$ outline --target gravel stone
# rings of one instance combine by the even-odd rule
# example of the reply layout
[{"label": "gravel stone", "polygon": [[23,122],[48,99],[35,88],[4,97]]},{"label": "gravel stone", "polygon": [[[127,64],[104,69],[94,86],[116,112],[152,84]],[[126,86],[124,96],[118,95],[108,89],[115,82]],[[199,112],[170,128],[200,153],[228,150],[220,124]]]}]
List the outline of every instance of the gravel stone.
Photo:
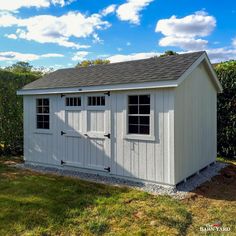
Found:
[{"label": "gravel stone", "polygon": [[171,186],[154,183],[144,183],[127,180],[111,176],[105,176],[97,174],[81,172],[77,170],[68,169],[64,167],[49,167],[36,164],[25,163],[23,164],[16,164],[16,167],[22,169],[27,169],[41,173],[55,174],[59,176],[67,176],[98,183],[108,184],[118,186],[125,186],[133,188],[155,194],[165,195],[169,195],[175,198],[181,199],[185,197],[187,193],[193,190],[200,185],[206,181],[210,181],[213,176],[217,175],[219,171],[228,164],[217,162],[209,166],[200,172],[200,173],[188,178],[186,182],[181,183],[176,186]]}]

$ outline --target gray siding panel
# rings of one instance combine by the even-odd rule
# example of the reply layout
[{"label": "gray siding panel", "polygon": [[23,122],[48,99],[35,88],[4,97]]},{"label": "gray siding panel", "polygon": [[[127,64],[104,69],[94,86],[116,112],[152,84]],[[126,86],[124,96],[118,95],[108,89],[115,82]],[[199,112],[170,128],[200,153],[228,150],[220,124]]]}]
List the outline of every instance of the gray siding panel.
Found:
[{"label": "gray siding panel", "polygon": [[212,162],[215,161],[216,155],[216,106],[217,92],[207,73],[203,64],[200,64],[189,76],[175,91],[175,116],[174,120],[175,128],[174,126],[175,146],[174,150],[175,152],[175,173],[176,183],[191,175]]}]

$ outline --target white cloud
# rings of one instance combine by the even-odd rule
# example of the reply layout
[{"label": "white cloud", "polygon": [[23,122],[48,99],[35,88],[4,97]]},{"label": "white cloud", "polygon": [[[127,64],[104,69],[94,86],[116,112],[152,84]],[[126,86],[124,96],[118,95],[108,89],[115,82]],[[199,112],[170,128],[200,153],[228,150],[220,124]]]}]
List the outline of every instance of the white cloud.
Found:
[{"label": "white cloud", "polygon": [[115,12],[116,8],[116,6],[117,5],[113,4],[111,5],[106,8],[102,10],[101,14],[104,16],[106,16],[110,14]]},{"label": "white cloud", "polygon": [[236,49],[220,48],[212,48],[214,49],[210,49],[206,50],[210,59],[212,63],[215,63],[225,61],[232,60],[236,60]]},{"label": "white cloud", "polygon": [[185,37],[208,36],[214,29],[216,25],[216,20],[213,16],[209,16],[207,12],[201,11],[200,11],[193,14],[179,19],[174,16],[168,19],[163,19],[158,21],[156,27],[156,32],[161,32],[163,35],[168,36]]},{"label": "white cloud", "polygon": [[206,47],[208,43],[208,41],[207,40],[199,39],[184,37],[179,37],[167,36],[169,37],[165,37],[160,40],[159,43],[160,46],[176,46],[182,49],[189,50],[204,50]]},{"label": "white cloud", "polygon": [[139,24],[140,22],[140,11],[142,10],[152,2],[154,0],[127,0],[127,2],[119,6],[116,12],[119,19],[123,21],[128,21],[134,24]]},{"label": "white cloud", "polygon": [[172,16],[171,18],[167,19],[163,19],[158,21],[156,27],[156,32],[161,32],[165,36],[159,42],[159,46],[174,46],[179,47],[186,50],[201,50],[206,48],[208,41],[196,37],[205,37],[211,34],[216,26],[216,20],[213,16],[209,16],[207,12],[202,11],[198,11],[191,15],[181,18],[176,18],[176,16]]},{"label": "white cloud", "polygon": [[141,59],[145,59],[150,58],[156,56],[160,56],[161,54],[162,53],[154,52],[146,52],[142,53],[136,53],[125,55],[119,54],[108,57],[107,60],[108,60],[112,63],[126,61],[137,60]]},{"label": "white cloud", "polygon": [[107,21],[103,21],[101,18],[102,16],[98,14],[93,14],[89,16],[85,16],[79,12],[70,12],[66,14],[58,17],[50,15],[41,15],[28,18],[24,19],[18,18],[9,13],[0,13],[0,27],[6,27],[17,26],[18,28],[15,34],[16,34],[18,38],[35,41],[41,43],[55,43],[61,46],[68,47],[76,48],[77,49],[86,48],[90,47],[87,45],[81,45],[70,41],[70,37],[74,37],[78,39],[96,35],[96,38],[98,38],[97,34],[95,34],[97,30],[102,30],[111,26]]},{"label": "white cloud", "polygon": [[14,34],[5,34],[4,36],[10,39],[17,39],[17,36]]},{"label": "white cloud", "polygon": [[126,46],[131,46],[131,44],[132,43],[128,42],[127,41]]},{"label": "white cloud", "polygon": [[0,61],[31,61],[38,60],[42,58],[49,58],[60,57],[64,57],[64,55],[60,54],[54,54],[56,53],[48,54],[42,54],[42,55],[26,53],[22,53],[10,51],[8,52],[0,52]]},{"label": "white cloud", "polygon": [[86,56],[90,53],[86,51],[79,51],[73,54],[75,55],[72,57],[73,62],[74,61],[81,61],[86,59]]},{"label": "white cloud", "polygon": [[236,48],[236,39],[235,37],[232,41],[232,45]]},{"label": "white cloud", "polygon": [[63,7],[64,5],[65,7],[65,1],[63,0],[52,0],[52,4],[57,5],[59,5]]},{"label": "white cloud", "polygon": [[50,5],[50,1],[48,0],[0,0],[0,10],[7,11],[15,11],[19,9],[24,7],[27,8],[34,7],[38,8],[45,7],[49,7]]},{"label": "white cloud", "polygon": [[49,5],[58,5],[62,7],[69,4],[73,2],[75,0],[66,0],[68,1],[62,0],[0,0],[0,11],[16,11],[22,8],[29,8],[33,7],[38,8],[46,8],[51,6]]}]

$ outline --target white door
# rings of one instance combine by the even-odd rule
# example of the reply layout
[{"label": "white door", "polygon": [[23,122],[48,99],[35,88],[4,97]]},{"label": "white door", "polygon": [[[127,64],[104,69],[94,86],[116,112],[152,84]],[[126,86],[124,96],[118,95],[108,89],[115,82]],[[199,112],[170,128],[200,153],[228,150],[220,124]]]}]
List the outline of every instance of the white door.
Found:
[{"label": "white door", "polygon": [[110,172],[111,156],[110,121],[110,98],[109,94],[100,93],[102,94],[89,94],[84,97],[85,101],[84,106],[85,104],[85,127],[86,131],[83,135],[86,137],[85,142],[86,143],[85,148],[86,148],[85,153],[85,167],[88,168],[93,169]]},{"label": "white door", "polygon": [[62,122],[61,136],[63,140],[62,149],[62,157],[61,164],[66,165],[110,172],[111,158],[110,123],[110,98],[109,94],[99,93],[101,94],[92,94],[68,95],[62,98],[62,107],[65,112],[64,115],[64,119]]},{"label": "white door", "polygon": [[65,164],[67,165],[83,167],[84,163],[84,153],[83,120],[83,100],[82,96],[74,95],[64,96],[63,102],[63,106],[65,110],[64,124],[62,129],[61,133],[63,140],[63,153],[62,157],[61,164]]}]

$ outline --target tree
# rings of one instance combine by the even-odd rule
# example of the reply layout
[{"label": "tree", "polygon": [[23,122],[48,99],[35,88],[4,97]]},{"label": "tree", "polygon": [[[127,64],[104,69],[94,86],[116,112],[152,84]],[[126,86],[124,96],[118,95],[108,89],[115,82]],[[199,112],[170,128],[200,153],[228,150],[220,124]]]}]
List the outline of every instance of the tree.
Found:
[{"label": "tree", "polygon": [[87,67],[97,65],[101,65],[108,64],[111,62],[108,60],[100,59],[97,59],[93,60],[85,60],[81,62],[80,62],[76,65],[77,69],[79,67]]},{"label": "tree", "polygon": [[165,51],[165,53],[159,56],[162,57],[174,55],[177,55],[177,53],[171,50],[167,50],[169,51]]},{"label": "tree", "polygon": [[225,62],[217,64],[215,67],[216,72],[221,83],[223,88],[223,93],[218,95],[217,108],[218,115],[217,118],[217,138],[218,154],[223,156],[230,157],[236,157],[236,144],[235,146],[236,140],[236,61],[232,60],[232,61]]},{"label": "tree", "polygon": [[33,66],[31,65],[27,62],[20,61],[16,63],[9,67],[6,67],[5,70],[16,73],[28,73],[32,71]]}]

